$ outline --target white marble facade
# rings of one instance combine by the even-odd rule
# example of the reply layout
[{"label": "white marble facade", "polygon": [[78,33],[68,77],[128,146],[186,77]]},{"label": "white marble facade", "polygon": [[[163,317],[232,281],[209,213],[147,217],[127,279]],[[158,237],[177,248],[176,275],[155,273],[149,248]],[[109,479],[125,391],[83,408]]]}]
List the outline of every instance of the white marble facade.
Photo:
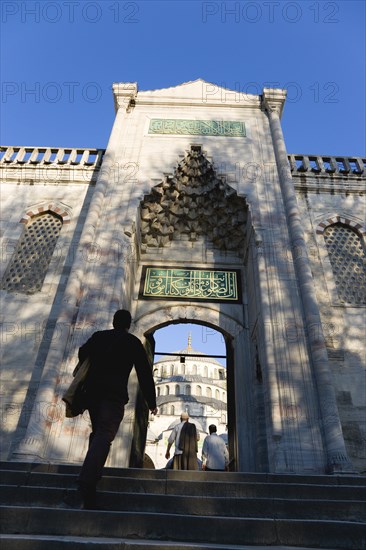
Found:
[{"label": "white marble facade", "polygon": [[[70,380],[79,347],[95,329],[109,328],[113,312],[122,306],[131,310],[134,321],[132,331],[143,340],[151,354],[154,331],[171,323],[192,322],[209,326],[224,334],[227,351],[227,408],[228,440],[232,470],[307,473],[365,471],[365,303],[339,300],[337,267],[332,266],[325,240],[329,225],[349,232],[357,247],[358,263],[364,258],[365,235],[364,210],[365,159],[294,155],[287,153],[280,123],[286,96],[285,90],[264,89],[262,95],[254,96],[223,89],[202,79],[166,89],[140,92],[136,83],[113,84],[116,116],[106,150],[2,147],[1,169],[2,195],[2,386],[2,459],[80,463],[85,452],[89,427],[87,414],[74,420],[65,419],[61,395]],[[145,299],[140,295],[144,267],[236,271],[241,287],[240,299],[235,302],[205,299]],[[9,290],[5,283],[22,269],[21,237],[37,217],[48,212],[62,222],[62,227],[40,291]],[[109,459],[110,466],[142,465],[148,418],[134,413],[138,396],[135,376],[130,377],[130,403]],[[14,272],[9,269],[17,253],[21,257]]]}]

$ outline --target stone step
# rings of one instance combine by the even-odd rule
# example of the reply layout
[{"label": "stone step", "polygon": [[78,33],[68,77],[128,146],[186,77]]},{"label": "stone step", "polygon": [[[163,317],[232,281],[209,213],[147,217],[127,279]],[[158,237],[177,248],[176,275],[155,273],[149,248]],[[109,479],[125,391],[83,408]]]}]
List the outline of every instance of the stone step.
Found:
[{"label": "stone step", "polygon": [[234,517],[181,515],[133,512],[121,512],[72,510],[37,507],[17,507],[1,506],[1,534],[87,537],[99,537],[107,533],[109,538],[143,539],[158,541],[191,542],[208,544],[241,545],[259,545],[306,546],[318,548],[360,550],[365,548],[365,523],[341,521],[303,520],[256,518],[240,518]]},{"label": "stone step", "polygon": [[[262,518],[343,520],[352,521],[366,521],[366,500],[306,500],[275,498],[247,498],[205,497],[204,502],[200,496],[184,496],[140,493],[114,492],[98,492],[98,505],[104,510],[114,511],[147,512],[199,515],[230,517]],[[66,490],[61,488],[3,485],[0,494],[0,504],[15,506],[30,506],[60,508],[75,507],[81,507],[80,496],[76,490]]]},{"label": "stone step", "polygon": [[258,550],[260,546],[306,547],[322,549],[366,550],[366,485],[363,476],[309,476],[220,472],[182,472],[178,471],[106,468],[102,479],[98,486],[98,504],[103,509],[95,511],[80,510],[81,502],[76,487],[80,467],[68,465],[2,463],[0,471],[1,492],[0,501],[2,550],[46,550],[96,547],[106,550],[119,549],[138,550],[151,548],[160,550],[211,549],[217,548],[239,550],[253,546]]},{"label": "stone step", "polygon": [[[103,477],[123,477],[162,480],[172,480],[176,479],[180,480],[191,481],[199,480],[206,481],[216,481],[214,480],[237,482],[298,484],[335,485],[353,485],[366,486],[366,476],[356,475],[315,475],[283,474],[228,472],[183,471],[128,468],[115,468],[105,467],[103,473]],[[0,471],[12,470],[13,471],[54,473],[79,475],[80,466],[65,464],[54,464],[0,461]]]},{"label": "stone step", "polygon": [[[366,500],[366,485],[331,485],[299,483],[264,483],[245,481],[231,481],[230,473],[226,474],[221,481],[218,477],[214,480],[197,472],[193,472],[194,476],[189,479],[181,472],[167,473],[164,478],[155,479],[150,476],[146,478],[128,476],[128,471],[124,471],[120,476],[105,475],[97,486],[100,491],[137,493],[190,495],[202,497],[217,496],[221,497],[306,499],[357,500]],[[14,485],[48,487],[55,487],[71,489],[76,487],[77,479],[76,473],[51,473],[35,471],[24,472],[20,470],[12,470],[8,469],[0,471],[1,484]]]},{"label": "stone step", "polygon": [[[146,539],[142,540],[115,539],[107,537],[79,537],[65,536],[59,537],[55,536],[29,535],[0,535],[1,550],[63,550],[72,548],[72,550],[85,550],[85,548],[95,548],[98,550],[203,550],[268,550],[267,546],[230,545],[195,543],[179,543],[168,541],[155,541]],[[309,548],[297,547],[271,546],[271,550],[315,550]]]}]

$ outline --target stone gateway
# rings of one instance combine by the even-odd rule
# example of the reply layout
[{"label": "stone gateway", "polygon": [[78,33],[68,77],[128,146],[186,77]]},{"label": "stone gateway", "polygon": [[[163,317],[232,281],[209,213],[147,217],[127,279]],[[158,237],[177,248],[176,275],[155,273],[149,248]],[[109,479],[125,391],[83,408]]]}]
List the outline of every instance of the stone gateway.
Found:
[{"label": "stone gateway", "polygon": [[[88,149],[10,146],[1,148],[2,222],[1,313],[2,317],[1,456],[2,460],[81,463],[87,444],[90,423],[87,415],[66,419],[62,396],[70,383],[79,348],[94,331],[110,328],[111,314],[121,307],[131,311],[134,323],[130,330],[143,341],[153,362],[155,331],[172,323],[199,323],[219,331],[225,339],[227,355],[226,386],[228,441],[232,471],[314,474],[366,471],[365,334],[366,319],[365,222],[365,158],[294,154],[287,152],[281,126],[286,90],[265,88],[260,95],[239,94],[199,79],[166,89],[139,92],[136,82],[112,85],[116,114],[107,149]],[[143,421],[134,413],[141,400],[135,375],[130,375],[129,406],[107,464],[122,467],[143,465],[148,428],[148,410]]]}]

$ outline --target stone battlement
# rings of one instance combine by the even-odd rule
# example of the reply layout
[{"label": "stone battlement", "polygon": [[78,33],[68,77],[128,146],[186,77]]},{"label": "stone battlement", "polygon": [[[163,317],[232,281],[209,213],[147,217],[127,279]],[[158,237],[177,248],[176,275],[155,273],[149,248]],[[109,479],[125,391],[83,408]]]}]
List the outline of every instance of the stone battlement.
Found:
[{"label": "stone battlement", "polygon": [[288,158],[290,165],[292,174],[296,176],[300,174],[325,175],[332,175],[344,177],[345,175],[366,176],[366,159],[358,157],[340,157],[328,156],[306,155],[302,155],[290,154]]},{"label": "stone battlement", "polygon": [[91,166],[100,167],[106,149],[74,148],[34,147],[12,146],[2,146],[0,149],[0,163],[5,164],[53,165],[51,164],[71,166]]},{"label": "stone battlement", "polygon": [[295,189],[304,192],[329,193],[354,193],[358,194],[364,192],[365,188],[366,174],[366,159],[358,157],[323,156],[313,155],[302,155],[290,154],[288,158]]},{"label": "stone battlement", "polygon": [[1,146],[0,151],[0,167],[4,183],[42,183],[46,182],[50,184],[64,182],[95,183],[96,177],[102,164],[105,149],[80,148]]},{"label": "stone battlement", "polygon": [[[94,183],[103,161],[105,149],[82,148],[5,146],[0,146],[0,168],[4,183],[19,182],[26,183],[45,180],[49,183],[57,181],[71,181],[87,183]],[[288,160],[292,175],[295,179],[295,187],[307,185],[314,186],[343,183],[356,184],[355,191],[360,191],[359,184],[366,179],[366,158],[312,155],[290,154]]]}]

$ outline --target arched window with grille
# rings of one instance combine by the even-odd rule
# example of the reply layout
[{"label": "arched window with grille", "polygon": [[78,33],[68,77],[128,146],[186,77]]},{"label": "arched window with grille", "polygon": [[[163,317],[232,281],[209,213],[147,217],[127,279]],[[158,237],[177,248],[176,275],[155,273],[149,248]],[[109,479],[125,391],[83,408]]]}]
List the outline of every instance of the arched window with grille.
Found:
[{"label": "arched window with grille", "polygon": [[179,395],[180,393],[180,387],[181,386],[177,385],[175,387],[175,395]]},{"label": "arched window with grille", "polygon": [[13,292],[18,292],[28,294],[32,294],[41,290],[63,223],[62,218],[53,212],[48,211],[32,217],[25,227],[5,273],[1,285],[1,289]]},{"label": "arched window with grille", "polygon": [[189,396],[190,394],[191,396],[191,385],[186,385],[185,388],[185,395]]},{"label": "arched window with grille", "polygon": [[340,223],[336,223],[326,227],[323,234],[329,257],[334,277],[339,298],[342,303],[346,303],[354,305],[366,305],[366,275],[365,252],[364,246],[357,232],[347,225]]},{"label": "arched window with grille", "polygon": [[169,395],[170,391],[169,392],[169,387],[167,384],[165,387],[165,395]]}]

